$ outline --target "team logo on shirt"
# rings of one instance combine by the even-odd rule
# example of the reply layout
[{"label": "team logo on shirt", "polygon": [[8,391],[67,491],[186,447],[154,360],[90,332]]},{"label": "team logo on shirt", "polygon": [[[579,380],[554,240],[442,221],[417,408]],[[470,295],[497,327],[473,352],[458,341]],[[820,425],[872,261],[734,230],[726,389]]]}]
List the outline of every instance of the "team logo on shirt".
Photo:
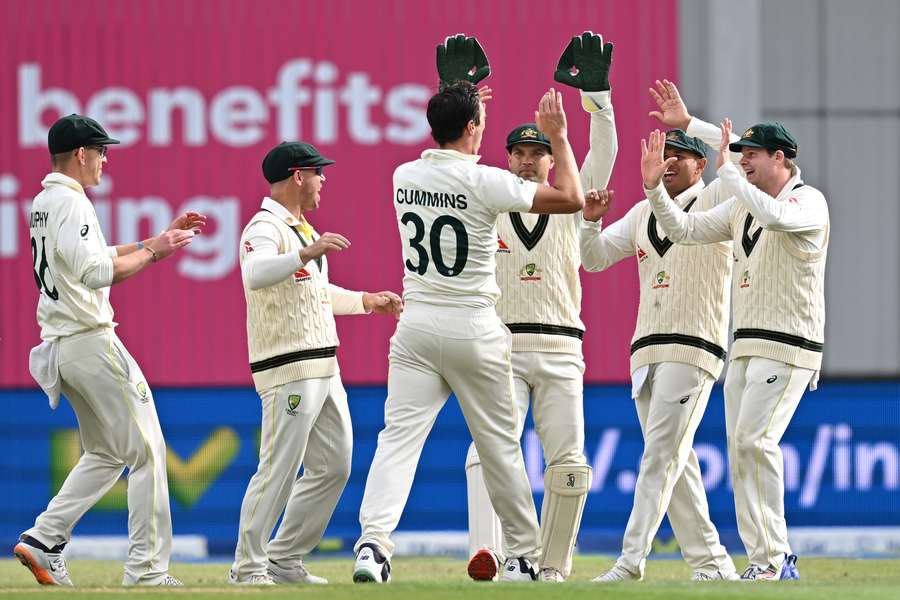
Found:
[{"label": "team logo on shirt", "polygon": [[646,252],[639,246],[637,248],[637,258],[639,263],[640,263],[644,262],[647,258],[648,256]]},{"label": "team logo on shirt", "polygon": [[542,279],[540,275],[541,269],[538,268],[535,263],[527,263],[520,271],[520,281],[539,281]]},{"label": "team logo on shirt", "polygon": [[140,396],[141,396],[140,401],[145,404],[149,402],[148,394],[148,390],[145,382],[141,381],[136,384],[136,388]]},{"label": "team logo on shirt", "polygon": [[310,273],[305,269],[301,268],[293,274],[293,276],[295,283],[300,283],[304,281],[309,280],[311,277]]},{"label": "team logo on shirt", "polygon": [[670,276],[664,271],[659,271],[655,276],[653,285],[651,286],[653,289],[668,288],[670,285]]},{"label": "team logo on shirt", "polygon": [[286,408],[286,413],[291,416],[296,416],[296,410],[299,405],[301,401],[301,395],[297,394],[289,395],[287,400],[288,408]]},{"label": "team logo on shirt", "polygon": [[750,279],[750,275],[749,270],[745,270],[742,275],[741,280],[739,286],[741,288],[747,288],[751,286]]},{"label": "team logo on shirt", "polygon": [[80,234],[83,238],[87,236],[89,229],[89,225],[85,224],[87,225],[83,225],[80,231]]},{"label": "team logo on shirt", "polygon": [[254,252],[254,248],[252,246],[251,242],[248,240],[244,242],[244,248],[246,253]]},{"label": "team logo on shirt", "polygon": [[498,241],[498,248],[497,253],[507,253],[507,254],[511,252],[506,243],[498,236],[497,243]]}]

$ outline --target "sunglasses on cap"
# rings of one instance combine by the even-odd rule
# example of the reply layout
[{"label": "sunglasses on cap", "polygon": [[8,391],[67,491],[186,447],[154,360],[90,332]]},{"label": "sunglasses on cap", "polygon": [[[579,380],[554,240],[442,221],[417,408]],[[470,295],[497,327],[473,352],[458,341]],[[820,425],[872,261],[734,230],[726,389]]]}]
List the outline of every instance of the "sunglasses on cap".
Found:
[{"label": "sunglasses on cap", "polygon": [[319,176],[323,175],[324,166],[317,166],[313,167],[293,167],[288,169],[290,172],[306,170],[314,170],[316,175]]}]

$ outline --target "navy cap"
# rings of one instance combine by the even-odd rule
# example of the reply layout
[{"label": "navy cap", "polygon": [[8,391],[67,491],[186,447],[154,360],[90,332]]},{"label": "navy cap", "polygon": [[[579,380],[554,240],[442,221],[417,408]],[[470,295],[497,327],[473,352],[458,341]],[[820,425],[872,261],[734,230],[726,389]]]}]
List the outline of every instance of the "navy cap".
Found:
[{"label": "navy cap", "polygon": [[327,166],[332,164],[336,161],[323,157],[313,145],[302,142],[283,142],[268,152],[262,163],[263,174],[268,182],[275,183],[291,176],[294,169],[301,168],[310,168]]},{"label": "navy cap", "polygon": [[85,146],[119,144],[120,141],[109,137],[105,129],[94,119],[73,113],[57,120],[50,128],[48,134],[48,146],[50,154],[59,154]]}]

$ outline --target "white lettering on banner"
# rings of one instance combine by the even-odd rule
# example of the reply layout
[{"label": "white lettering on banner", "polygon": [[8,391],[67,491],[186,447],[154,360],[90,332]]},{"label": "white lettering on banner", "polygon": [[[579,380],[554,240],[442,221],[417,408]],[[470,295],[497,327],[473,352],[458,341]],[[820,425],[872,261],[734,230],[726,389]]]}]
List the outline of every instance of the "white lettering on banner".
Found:
[{"label": "white lettering on banner", "polygon": [[[880,484],[881,489],[891,491],[900,490],[900,448],[896,442],[882,441],[852,443],[853,429],[848,423],[821,424],[817,427],[805,464],[798,449],[792,444],[782,443],[781,448],[784,458],[784,480],[786,492],[799,493],[798,504],[804,508],[814,507],[825,484],[827,468],[831,467],[829,482],[833,490],[841,492],[868,492]],[[633,494],[637,477],[637,469],[613,469],[621,433],[621,428],[604,428],[601,432],[591,461],[594,473],[591,488],[592,493],[605,491],[612,475],[617,492],[628,495]],[[696,443],[694,449],[700,463],[704,487],[708,491],[714,491],[722,485],[730,486],[730,478],[726,477],[728,463],[724,448],[706,443]],[[532,428],[525,431],[523,453],[527,473],[534,493],[543,492],[544,463],[539,438]],[[586,455],[590,458],[591,452],[587,449]]]},{"label": "white lettering on banner", "polygon": [[[111,202],[112,178],[106,174],[99,185],[89,190],[101,228],[109,244],[117,245],[129,243],[157,233],[168,226],[174,215],[193,210],[208,216],[208,228],[177,255],[177,272],[186,278],[199,281],[212,281],[224,278],[236,268],[238,257],[237,252],[240,230],[240,206],[238,198],[229,196],[224,197],[196,196],[188,198],[174,212],[168,200],[157,196],[134,198],[123,197]],[[18,180],[11,174],[0,174],[0,259],[12,259],[30,251],[27,234],[19,244],[19,219],[23,219],[27,226],[31,203],[31,199],[17,199]]]},{"label": "white lettering on banner", "polygon": [[[267,136],[268,128],[274,128],[275,137],[282,140],[305,139],[314,143],[331,144],[340,142],[340,120],[344,117],[346,134],[354,144],[373,145],[385,140],[400,145],[415,145],[427,139],[430,131],[424,110],[432,91],[427,86],[406,82],[386,89],[372,83],[369,73],[353,71],[347,73],[343,86],[339,86],[339,67],[330,61],[315,62],[308,58],[296,58],[285,63],[277,69],[275,86],[265,90],[243,85],[230,86],[206,98],[199,89],[187,86],[149,88],[146,101],[128,87],[114,86],[99,89],[82,102],[72,91],[59,87],[43,87],[41,64],[21,63],[18,69],[18,129],[20,147],[45,147],[48,126],[44,118],[45,113],[54,113],[56,117],[82,111],[101,122],[111,135],[121,140],[123,147],[144,141],[151,146],[200,146],[214,140],[226,146],[243,147],[255,145]],[[180,117],[180,140],[173,137],[175,117]],[[387,122],[379,125],[375,116],[383,112]],[[300,83],[311,78],[311,86],[305,87]],[[303,123],[312,123],[307,132]]]}]

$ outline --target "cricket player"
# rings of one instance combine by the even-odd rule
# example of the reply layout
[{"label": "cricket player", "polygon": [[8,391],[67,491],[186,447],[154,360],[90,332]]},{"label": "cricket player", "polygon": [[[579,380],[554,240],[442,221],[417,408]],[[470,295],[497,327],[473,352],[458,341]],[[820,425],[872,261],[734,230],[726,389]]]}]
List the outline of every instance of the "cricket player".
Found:
[{"label": "cricket player", "polygon": [[[362,534],[356,545],[355,581],[384,582],[390,580],[391,534],[397,526],[410,490],[415,469],[428,432],[451,392],[455,393],[481,459],[487,491],[501,521],[507,558],[502,578],[507,580],[534,581],[541,548],[535,509],[518,438],[518,409],[514,392],[510,359],[510,332],[495,313],[500,292],[496,279],[497,217],[504,212],[575,213],[583,207],[583,194],[567,133],[561,94],[552,89],[540,99],[536,124],[550,142],[558,171],[553,186],[528,181],[505,170],[477,165],[486,116],[484,104],[472,78],[445,86],[428,101],[427,116],[437,148],[426,150],[420,158],[395,169],[393,198],[403,246],[405,308],[391,343],[385,422],[368,477],[360,512]],[[478,66],[474,53],[469,65]]]},{"label": "cricket player", "polygon": [[34,198],[29,216],[35,283],[39,291],[37,318],[43,342],[31,351],[29,364],[32,375],[49,396],[51,408],[57,408],[60,392],[67,398],[77,416],[83,454],[47,508],[21,537],[13,552],[43,585],[73,585],[62,553],[78,520],[119,480],[124,468],[128,468],[129,545],[122,585],[182,585],[168,573],[172,534],[166,471],[166,448],[150,388],[139,367],[116,335],[109,295],[111,285],[124,281],[189,244],[205,223],[205,216],[191,212],[181,215],[161,235],[132,244],[108,246],[85,189],[100,183],[109,145],[118,144],[96,120],[75,114],[58,119],[49,130],[48,141],[52,170],[42,181],[43,191]]},{"label": "cricket player", "polygon": [[[324,584],[328,581],[308,572],[301,559],[318,545],[350,474],[352,433],[347,397],[341,382],[336,355],[338,343],[334,314],[390,313],[399,316],[403,301],[393,292],[368,293],[347,291],[329,282],[327,254],[345,249],[351,244],[342,234],[330,233],[316,234],[304,215],[319,208],[321,188],[326,180],[323,168],[335,162],[322,156],[314,146],[300,142],[284,142],[269,151],[261,167],[271,191],[243,231],[240,249],[241,270],[247,306],[247,330],[251,373],[263,405],[259,464],[243,499],[235,558],[227,581],[232,584],[269,585],[276,583]],[[274,525],[283,512],[283,517],[275,538],[269,541]],[[302,464],[303,476],[296,477]]]},{"label": "cricket player", "polygon": [[[584,458],[583,391],[584,361],[582,351],[584,327],[579,315],[581,309],[580,258],[578,243],[579,216],[514,213],[501,215],[497,223],[500,247],[497,254],[497,279],[502,293],[496,311],[512,334],[512,366],[519,419],[516,432],[520,438],[529,406],[533,402],[533,417],[547,465],[544,476],[544,500],[541,513],[542,554],[539,579],[545,581],[564,581],[570,572],[574,545],[591,480],[591,469]],[[617,150],[615,129],[608,77],[613,44],[604,44],[601,36],[587,32],[572,39],[560,58],[556,78],[581,90],[581,104],[590,114],[590,149],[579,173],[588,198],[607,186]],[[487,494],[478,453],[472,443],[466,461],[469,519],[469,576],[476,580],[493,580],[499,572],[503,553],[500,523]],[[509,171],[527,180],[546,184],[554,164],[551,143],[533,122],[517,126],[506,138]],[[569,74],[574,65],[578,70],[577,78]]]},{"label": "cricket player", "polygon": [[[642,146],[642,175],[652,209],[667,236],[675,243],[704,244],[734,240],[734,274],[732,288],[734,338],[725,385],[726,431],[738,526],[750,563],[741,577],[748,580],[799,579],[795,557],[789,545],[784,510],[783,458],[778,445],[806,388],[815,389],[821,364],[824,335],[824,275],[830,223],[827,204],[822,192],[802,182],[800,170],[793,161],[798,152],[796,139],[778,122],[762,122],[746,129],[737,141],[731,134],[731,122],[726,119],[720,127],[718,167],[719,183],[730,198],[709,211],[685,212],[670,198],[660,180],[674,159],[663,159],[663,135],[655,131]],[[690,117],[674,85],[664,80],[660,89],[662,122],[683,124],[688,132],[715,143],[715,127]],[[730,159],[730,151],[741,153],[740,171]]]},{"label": "cricket player", "polygon": [[[729,292],[732,259],[730,242],[692,247],[674,245],[660,229],[646,199],[634,205],[623,218],[601,230],[600,218],[606,209],[597,198],[588,197],[579,232],[582,261],[587,271],[603,271],[627,257],[636,256],[640,288],[640,298],[636,327],[631,346],[632,393],[644,439],[644,449],[634,493],[634,504],[624,535],[623,550],[614,567],[593,581],[602,582],[642,579],[647,555],[666,511],[682,553],[694,572],[693,580],[737,579],[735,568],[710,518],[697,457],[692,448],[694,435],[705,410],[712,387],[721,372],[726,354]],[[667,192],[682,211],[707,210],[726,200],[718,182],[706,188],[701,176],[706,165],[706,144],[676,128],[665,134],[665,156],[674,158],[661,179]]]}]

